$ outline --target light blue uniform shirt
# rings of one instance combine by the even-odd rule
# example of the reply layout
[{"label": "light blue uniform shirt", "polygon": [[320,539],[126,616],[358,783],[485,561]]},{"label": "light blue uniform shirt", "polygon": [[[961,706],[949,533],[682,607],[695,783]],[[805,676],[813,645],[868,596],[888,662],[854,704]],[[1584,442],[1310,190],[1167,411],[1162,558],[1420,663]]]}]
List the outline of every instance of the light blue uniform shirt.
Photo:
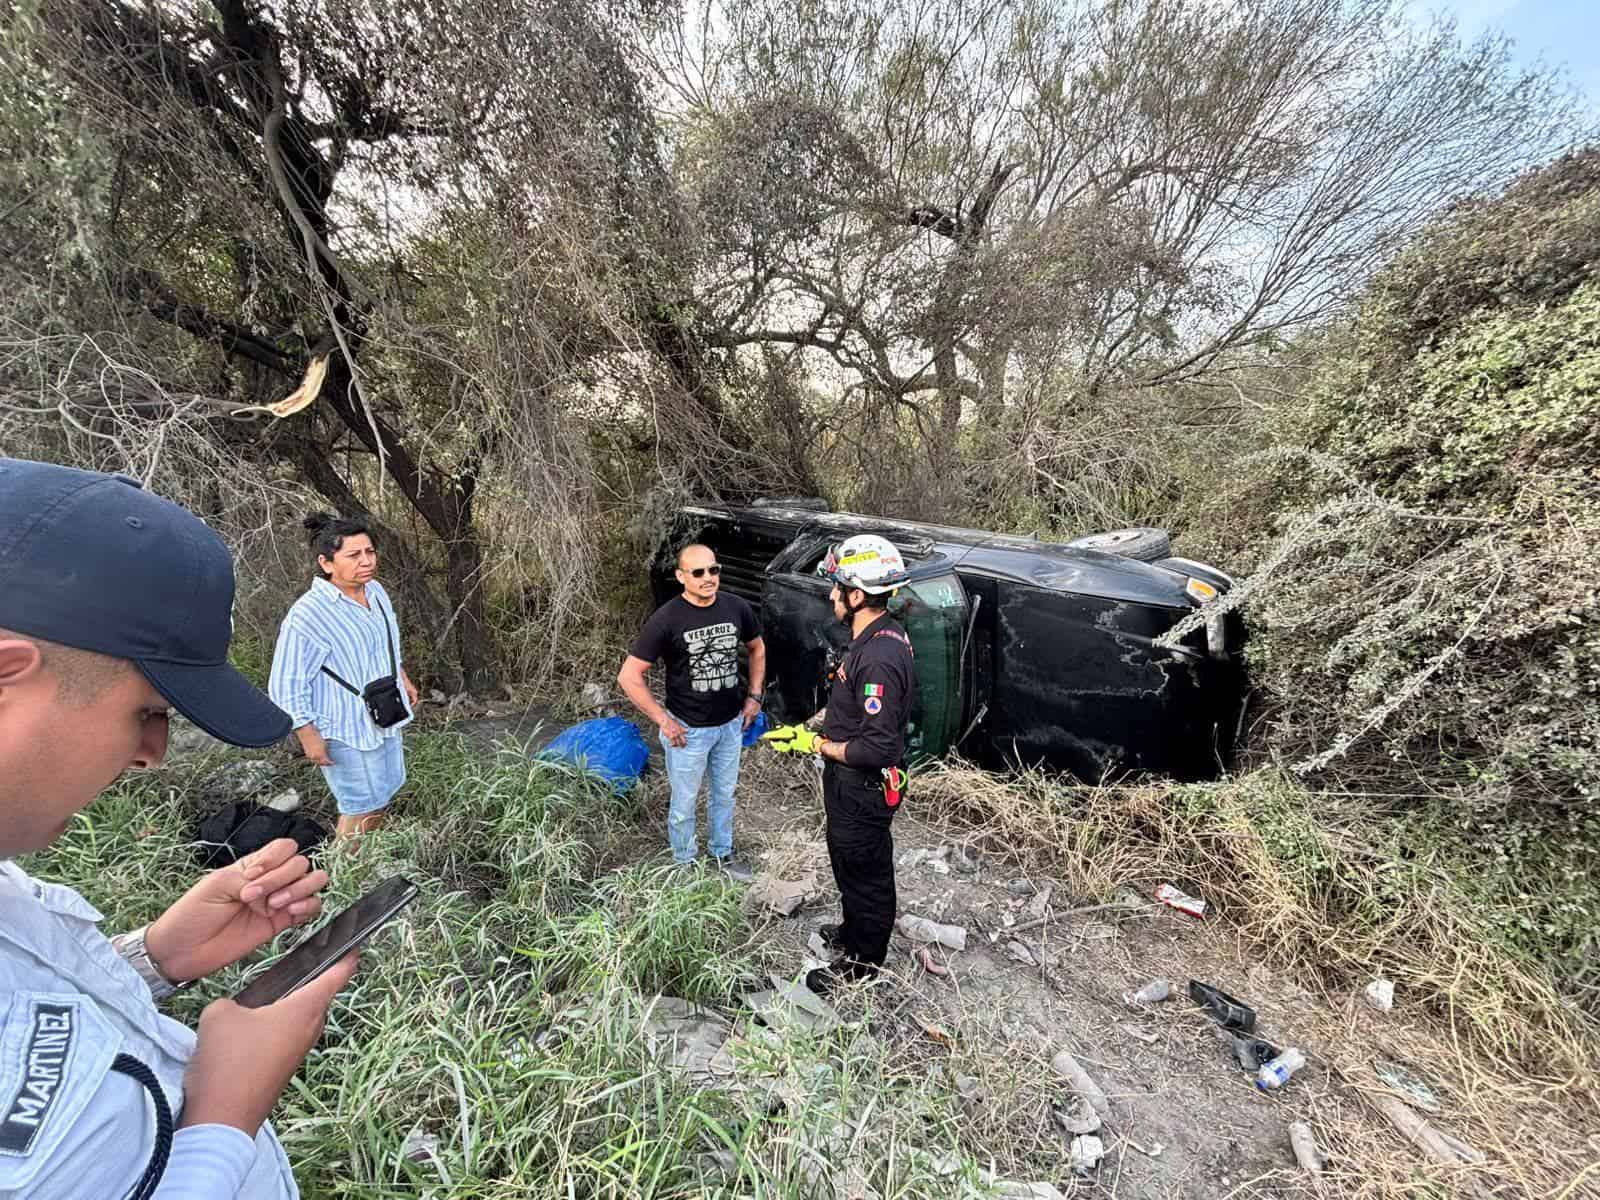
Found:
[{"label": "light blue uniform shirt", "polygon": [[413,716],[403,684],[399,691],[408,716],[384,730],[374,724],[361,697],[339,686],[321,669],[326,666],[359,691],[373,680],[391,673],[388,637],[393,636],[396,681],[402,663],[399,624],[385,589],[375,581],[366,584],[367,608],[355,602],[325,578],[319,579],[294,603],[281,624],[275,648],[268,690],[273,701],[291,716],[295,729],[311,722],[326,741],[337,741],[361,750],[376,750],[386,738],[396,737]]},{"label": "light blue uniform shirt", "polygon": [[[157,1131],[154,1107],[144,1086],[110,1068],[118,1054],[130,1054],[153,1071],[177,1124],[181,1119],[184,1073],[196,1045],[194,1032],[158,1012],[147,985],[96,927],[102,915],[70,888],[36,881],[11,862],[0,862],[0,1105],[0,1200],[115,1200],[128,1194],[149,1164]],[[177,1131],[156,1200],[295,1200],[299,1195],[285,1154],[268,1124],[253,1137],[227,1125],[199,1125]]]}]

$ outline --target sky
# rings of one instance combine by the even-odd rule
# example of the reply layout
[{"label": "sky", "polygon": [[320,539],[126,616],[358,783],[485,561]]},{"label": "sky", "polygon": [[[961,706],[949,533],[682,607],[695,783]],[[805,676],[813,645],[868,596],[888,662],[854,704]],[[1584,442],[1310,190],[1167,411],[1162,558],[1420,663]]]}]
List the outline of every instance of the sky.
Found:
[{"label": "sky", "polygon": [[1418,15],[1441,11],[1455,16],[1463,38],[1470,41],[1486,31],[1499,30],[1513,39],[1513,56],[1518,63],[1530,66],[1541,60],[1548,64],[1564,66],[1572,83],[1584,93],[1591,112],[1600,112],[1600,7],[1595,0],[1411,0],[1410,9]]}]

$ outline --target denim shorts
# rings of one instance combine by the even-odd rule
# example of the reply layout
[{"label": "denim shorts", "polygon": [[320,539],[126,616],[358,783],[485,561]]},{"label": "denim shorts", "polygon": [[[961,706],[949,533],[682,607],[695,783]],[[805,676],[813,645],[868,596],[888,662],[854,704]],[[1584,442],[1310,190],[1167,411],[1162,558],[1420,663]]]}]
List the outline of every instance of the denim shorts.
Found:
[{"label": "denim shorts", "polygon": [[384,810],[406,781],[402,737],[384,738],[379,747],[371,750],[361,750],[344,743],[329,740],[326,744],[333,765],[320,768],[343,816],[354,816]]}]

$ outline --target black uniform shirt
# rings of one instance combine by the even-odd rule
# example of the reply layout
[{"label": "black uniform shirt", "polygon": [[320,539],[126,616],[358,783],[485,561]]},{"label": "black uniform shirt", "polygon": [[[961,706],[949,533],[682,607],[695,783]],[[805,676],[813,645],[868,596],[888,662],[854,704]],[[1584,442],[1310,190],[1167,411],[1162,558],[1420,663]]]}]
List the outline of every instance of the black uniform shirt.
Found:
[{"label": "black uniform shirt", "polygon": [[822,733],[827,741],[847,743],[846,764],[867,771],[904,764],[905,730],[910,717],[915,679],[911,644],[899,625],[885,614],[871,623],[852,641],[832,681]]}]

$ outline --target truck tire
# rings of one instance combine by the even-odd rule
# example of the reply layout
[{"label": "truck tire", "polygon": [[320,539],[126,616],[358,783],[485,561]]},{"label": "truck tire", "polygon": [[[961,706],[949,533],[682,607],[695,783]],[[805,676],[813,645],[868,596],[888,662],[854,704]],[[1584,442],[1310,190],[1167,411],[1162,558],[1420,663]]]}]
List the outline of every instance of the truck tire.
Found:
[{"label": "truck tire", "polygon": [[1067,542],[1069,547],[1101,551],[1146,562],[1152,562],[1169,556],[1171,552],[1170,536],[1166,530],[1149,527],[1133,527],[1086,535]]}]

